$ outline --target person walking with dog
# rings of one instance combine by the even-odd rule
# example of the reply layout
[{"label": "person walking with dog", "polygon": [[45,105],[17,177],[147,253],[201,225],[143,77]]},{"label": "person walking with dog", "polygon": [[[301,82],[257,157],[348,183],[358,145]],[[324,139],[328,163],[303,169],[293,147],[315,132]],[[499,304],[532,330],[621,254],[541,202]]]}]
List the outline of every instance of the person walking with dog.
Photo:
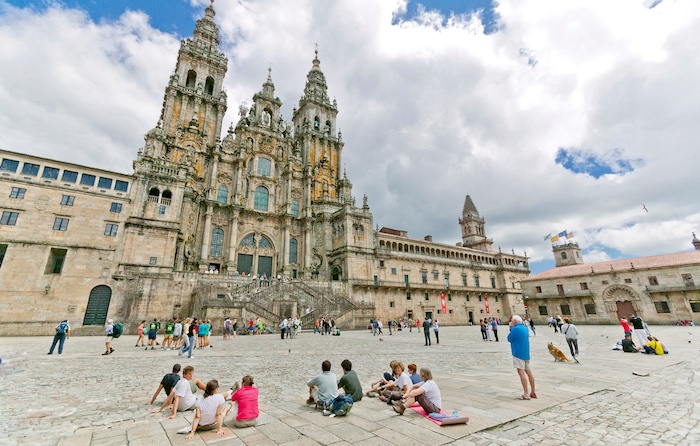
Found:
[{"label": "person walking with dog", "polygon": [[563,334],[564,334],[571,353],[575,361],[579,362],[577,358],[579,353],[577,340],[578,332],[575,326],[571,321],[569,317],[564,318],[564,323],[561,328]]},{"label": "person walking with dog", "polygon": [[[507,338],[511,345],[511,351],[513,358],[513,364],[516,369],[520,379],[523,390],[523,393],[517,398],[521,400],[529,400],[537,397],[535,390],[535,380],[530,368],[530,356],[529,333],[523,322],[522,318],[518,315],[513,315],[509,324],[510,332]],[[528,384],[530,389],[528,392]]]}]

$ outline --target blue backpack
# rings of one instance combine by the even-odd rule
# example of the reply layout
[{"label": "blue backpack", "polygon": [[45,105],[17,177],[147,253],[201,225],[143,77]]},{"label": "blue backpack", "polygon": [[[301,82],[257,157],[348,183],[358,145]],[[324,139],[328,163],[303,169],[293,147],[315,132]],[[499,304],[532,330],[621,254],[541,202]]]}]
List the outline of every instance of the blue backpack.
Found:
[{"label": "blue backpack", "polygon": [[335,398],[330,404],[328,410],[337,416],[345,416],[350,412],[353,405],[353,400],[351,396],[343,394]]},{"label": "blue backpack", "polygon": [[68,329],[68,324],[62,321],[56,329],[57,334],[66,334]]}]

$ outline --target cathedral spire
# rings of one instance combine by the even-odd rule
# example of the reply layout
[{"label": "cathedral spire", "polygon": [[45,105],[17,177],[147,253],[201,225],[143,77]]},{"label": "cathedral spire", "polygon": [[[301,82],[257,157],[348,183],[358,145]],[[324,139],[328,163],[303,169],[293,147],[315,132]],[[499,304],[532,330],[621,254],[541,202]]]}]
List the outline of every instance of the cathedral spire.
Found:
[{"label": "cathedral spire", "polygon": [[267,79],[263,85],[262,94],[263,97],[270,99],[274,99],[274,93],[275,87],[271,77],[271,72],[272,68],[270,66],[268,69],[268,74]]},{"label": "cathedral spire", "polygon": [[300,101],[300,109],[305,101],[312,101],[320,105],[331,106],[329,98],[327,94],[327,83],[324,75],[320,68],[320,61],[318,57],[318,47],[316,47],[315,56],[312,62],[312,67],[307,76],[307,81],[304,91],[304,95]]}]

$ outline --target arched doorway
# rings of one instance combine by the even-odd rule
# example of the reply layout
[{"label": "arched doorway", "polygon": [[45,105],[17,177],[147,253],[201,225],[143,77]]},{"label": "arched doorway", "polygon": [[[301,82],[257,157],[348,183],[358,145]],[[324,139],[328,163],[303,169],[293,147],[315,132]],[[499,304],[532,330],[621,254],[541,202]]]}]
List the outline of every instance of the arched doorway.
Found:
[{"label": "arched doorway", "polygon": [[[609,310],[615,310],[617,315],[617,322],[623,317],[627,317],[631,313],[635,313],[633,302],[639,299],[638,295],[632,288],[622,285],[612,285],[604,291],[603,296],[608,305]],[[614,308],[612,305],[614,302]]]},{"label": "arched doorway", "polygon": [[107,317],[112,291],[110,287],[104,285],[100,285],[93,288],[90,293],[87,307],[85,313],[83,324],[84,326],[91,325],[104,325]]}]

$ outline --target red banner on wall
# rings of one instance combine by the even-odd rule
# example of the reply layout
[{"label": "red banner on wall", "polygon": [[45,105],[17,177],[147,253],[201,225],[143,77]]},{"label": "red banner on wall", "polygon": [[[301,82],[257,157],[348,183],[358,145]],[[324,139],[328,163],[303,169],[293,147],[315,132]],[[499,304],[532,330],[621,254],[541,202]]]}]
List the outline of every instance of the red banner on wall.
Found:
[{"label": "red banner on wall", "polygon": [[447,313],[446,306],[446,298],[444,292],[441,292],[440,299],[441,297],[442,313],[445,314]]},{"label": "red banner on wall", "polygon": [[489,314],[490,314],[490,309],[488,301],[488,297],[486,296],[484,296],[485,308],[486,313]]}]

